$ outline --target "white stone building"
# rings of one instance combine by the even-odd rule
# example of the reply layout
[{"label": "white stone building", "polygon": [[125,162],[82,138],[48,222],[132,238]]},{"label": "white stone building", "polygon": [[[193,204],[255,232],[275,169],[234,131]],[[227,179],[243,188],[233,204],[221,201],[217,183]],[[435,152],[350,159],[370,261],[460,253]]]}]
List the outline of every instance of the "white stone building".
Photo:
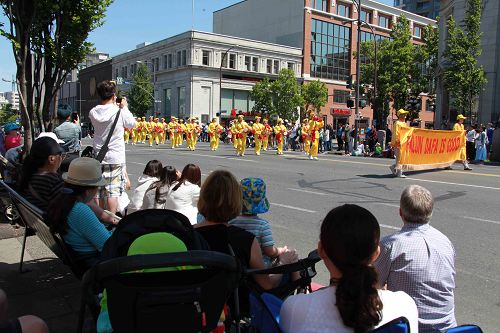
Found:
[{"label": "white stone building", "polygon": [[16,91],[10,91],[4,93],[4,96],[7,101],[7,104],[11,104],[13,110],[19,110],[19,93]]},{"label": "white stone building", "polygon": [[302,49],[298,48],[247,39],[197,31],[189,31],[151,44],[143,43],[133,50],[113,57],[112,62],[113,79],[123,78],[123,84],[119,85],[120,90],[129,90],[132,77],[140,63],[146,64],[152,73],[154,84],[155,116],[168,118],[172,116],[181,117],[197,116],[204,123],[217,116],[221,109],[221,118],[229,117],[231,110],[247,112],[252,110],[253,102],[248,95],[254,84],[265,77],[276,78],[279,71],[283,68],[291,68],[295,73],[296,77],[300,79],[302,68]]}]

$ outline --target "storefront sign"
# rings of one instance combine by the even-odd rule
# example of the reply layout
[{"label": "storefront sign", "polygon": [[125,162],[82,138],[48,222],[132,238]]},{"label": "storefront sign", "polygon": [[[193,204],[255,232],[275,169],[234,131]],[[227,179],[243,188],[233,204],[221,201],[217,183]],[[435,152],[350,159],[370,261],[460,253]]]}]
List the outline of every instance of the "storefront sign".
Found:
[{"label": "storefront sign", "polygon": [[331,115],[336,116],[345,116],[349,117],[351,115],[352,111],[349,109],[343,109],[331,108]]}]

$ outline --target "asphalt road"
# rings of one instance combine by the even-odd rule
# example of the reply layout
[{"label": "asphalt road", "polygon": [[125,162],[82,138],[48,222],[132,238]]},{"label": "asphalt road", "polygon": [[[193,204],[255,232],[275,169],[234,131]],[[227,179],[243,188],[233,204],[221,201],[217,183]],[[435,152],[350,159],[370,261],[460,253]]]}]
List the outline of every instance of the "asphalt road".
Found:
[{"label": "asphalt road", "polygon": [[[321,220],[331,208],[346,203],[355,203],[369,209],[377,218],[382,228],[383,236],[392,233],[402,227],[398,211],[400,195],[404,187],[410,184],[418,184],[427,188],[433,193],[436,203],[431,224],[448,236],[454,245],[457,253],[456,266],[456,315],[459,323],[478,323],[485,332],[500,332],[500,166],[475,166],[473,171],[463,171],[461,165],[456,164],[453,170],[442,170],[408,173],[406,179],[393,178],[388,168],[392,161],[385,159],[320,155],[320,161],[310,161],[300,152],[287,152],[282,156],[275,155],[275,151],[263,152],[262,156],[256,156],[248,149],[246,157],[236,157],[231,145],[221,145],[219,151],[212,153],[206,143],[202,143],[194,153],[185,149],[172,150],[166,145],[157,147],[127,145],[127,165],[131,180],[135,184],[145,165],[150,159],[159,159],[166,165],[172,165],[179,169],[189,162],[199,165],[205,178],[211,171],[218,169],[229,169],[237,178],[260,177],[266,181],[271,209],[264,217],[270,221],[277,245],[287,245],[298,250],[301,256],[316,248]],[[328,278],[323,265],[319,264],[316,282],[326,285]]]}]

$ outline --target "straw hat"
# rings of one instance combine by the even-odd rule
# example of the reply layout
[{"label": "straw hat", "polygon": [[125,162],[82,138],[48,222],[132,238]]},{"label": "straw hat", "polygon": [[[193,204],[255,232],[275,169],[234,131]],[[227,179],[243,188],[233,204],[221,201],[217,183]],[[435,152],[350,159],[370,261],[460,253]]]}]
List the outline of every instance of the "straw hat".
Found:
[{"label": "straw hat", "polygon": [[81,157],[73,160],[69,166],[68,172],[63,173],[62,177],[65,182],[74,185],[94,187],[104,186],[106,183],[105,179],[103,179],[101,169],[101,164],[96,160],[92,158],[85,157]]},{"label": "straw hat", "polygon": [[460,113],[457,117],[457,120],[464,119],[466,119],[466,117],[461,114]]}]

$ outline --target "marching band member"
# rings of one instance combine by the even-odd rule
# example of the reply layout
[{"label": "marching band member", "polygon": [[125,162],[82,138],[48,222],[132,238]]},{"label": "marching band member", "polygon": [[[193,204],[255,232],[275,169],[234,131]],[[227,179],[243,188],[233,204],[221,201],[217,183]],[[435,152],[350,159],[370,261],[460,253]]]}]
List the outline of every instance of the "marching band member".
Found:
[{"label": "marching band member", "polygon": [[165,122],[165,118],[161,118],[161,122],[163,130],[161,138],[161,144],[164,144],[166,140],[168,129],[169,128],[167,123]]},{"label": "marching band member", "polygon": [[260,122],[261,118],[260,116],[256,116],[255,118],[255,122],[252,127],[253,135],[254,133],[255,145],[255,154],[259,156],[260,156],[260,154],[262,143],[263,137],[263,133],[265,130],[265,126],[261,123]]},{"label": "marching band member", "polygon": [[223,129],[221,125],[217,122],[217,118],[213,118],[211,122],[208,126],[208,132],[210,140],[210,147],[212,151],[216,151],[218,148],[219,144],[220,134],[221,134]]},{"label": "marching band member", "polygon": [[237,155],[240,156],[244,156],[246,148],[246,144],[247,134],[251,129],[251,127],[244,121],[244,117],[241,113],[239,116],[238,114],[238,120],[235,127],[237,140]]},{"label": "marching band member", "polygon": [[407,178],[403,173],[400,163],[400,156],[401,142],[400,144],[401,136],[400,138],[401,132],[401,128],[408,127],[406,123],[406,117],[409,112],[403,109],[397,111],[398,120],[394,123],[393,127],[391,145],[393,147],[394,151],[395,160],[395,164],[391,165],[390,169],[393,175],[400,178]]},{"label": "marching band member", "polygon": [[125,144],[129,144],[129,142],[131,135],[132,129],[126,128],[124,128],[124,140]]},{"label": "marching band member", "polygon": [[306,118],[303,121],[301,129],[301,132],[304,149],[304,153],[307,155],[309,155],[310,147],[311,143],[311,139],[309,135],[309,121],[306,116]]},{"label": "marching band member", "polygon": [[149,122],[147,123],[148,129],[149,139],[148,139],[150,148],[152,146],[155,134],[155,124],[153,116],[150,116],[149,118]]},{"label": "marching band member", "polygon": [[189,123],[186,126],[186,138],[187,148],[190,150],[194,151],[195,149],[196,142],[197,138],[197,125],[195,122],[196,119],[193,117],[189,117],[191,118],[188,118]]},{"label": "marching band member", "polygon": [[159,118],[155,118],[154,129],[154,140],[156,145],[160,145],[159,144],[161,141],[163,134],[163,125],[164,124],[160,123]]},{"label": "marching band member", "polygon": [[136,121],[136,124],[132,130],[132,145],[136,145],[137,141],[140,140],[140,136],[139,127],[140,118],[139,117],[135,117]]},{"label": "marching band member", "polygon": [[179,128],[178,134],[178,138],[177,145],[178,147],[182,146],[184,139],[184,134],[186,133],[187,129],[184,119],[181,118],[180,121],[178,128]]},{"label": "marching band member", "polygon": [[273,132],[273,128],[268,124],[268,119],[263,119],[263,123],[264,127],[262,138],[262,150],[267,152],[269,140],[269,135]]},{"label": "marching band member", "polygon": [[176,148],[177,140],[177,135],[178,127],[177,118],[173,116],[172,115],[169,125],[168,124],[169,128],[170,136],[171,148],[174,149]]},{"label": "marching band member", "polygon": [[141,136],[140,141],[144,144],[146,140],[147,132],[147,124],[146,117],[142,117],[141,126],[140,130]]},{"label": "marching band member", "polygon": [[[472,170],[469,165],[467,160],[466,149],[466,142],[464,139],[464,142],[461,148],[460,153],[460,160],[464,166],[464,170]],[[465,137],[466,133],[466,132],[464,128],[464,124],[463,124],[466,117],[461,114],[460,113],[457,117],[457,123],[454,124],[453,129],[455,131],[463,131]]]},{"label": "marching band member", "polygon": [[236,120],[232,120],[231,123],[230,131],[231,131],[233,143],[233,148],[237,150],[238,145],[238,141],[236,127]]},{"label": "marching band member", "polygon": [[284,139],[287,131],[286,127],[282,124],[283,120],[279,118],[278,117],[277,124],[274,128],[274,132],[276,136],[277,146],[277,152],[278,156],[283,154],[283,149]]},{"label": "marching band member", "polygon": [[312,117],[311,121],[309,123],[309,136],[311,141],[311,146],[309,150],[309,159],[319,160],[318,159],[317,154],[318,156],[319,140],[319,131],[324,125],[323,119],[312,113],[311,112]]}]

